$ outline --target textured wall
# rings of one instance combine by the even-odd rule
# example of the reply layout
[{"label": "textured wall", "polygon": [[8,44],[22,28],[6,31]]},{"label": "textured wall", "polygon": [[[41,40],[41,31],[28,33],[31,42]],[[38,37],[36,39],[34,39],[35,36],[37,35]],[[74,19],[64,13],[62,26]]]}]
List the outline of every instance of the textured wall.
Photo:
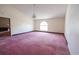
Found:
[{"label": "textured wall", "polygon": [[70,51],[71,54],[79,54],[79,5],[68,5],[68,7],[66,15],[66,19],[65,28],[65,32],[66,38],[68,42],[68,44]]},{"label": "textured wall", "polygon": [[15,8],[14,8],[9,5],[0,5],[0,17],[6,17],[10,18],[11,22],[11,33],[12,35],[15,34],[26,32],[33,30],[33,20],[30,18],[29,18],[24,14]]},{"label": "textured wall", "polygon": [[48,31],[51,32],[57,32],[64,33],[64,30],[65,20],[63,16],[62,18],[58,18],[50,19],[43,20],[45,19],[40,20],[36,20],[34,21],[35,25],[34,30],[40,30],[40,24],[42,21],[46,21],[48,24]]}]

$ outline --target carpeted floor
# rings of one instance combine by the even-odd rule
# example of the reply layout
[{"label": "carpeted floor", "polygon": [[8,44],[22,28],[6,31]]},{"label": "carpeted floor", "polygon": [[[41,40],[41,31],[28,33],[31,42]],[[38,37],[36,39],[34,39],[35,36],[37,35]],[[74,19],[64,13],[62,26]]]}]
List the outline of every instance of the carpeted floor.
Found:
[{"label": "carpeted floor", "polygon": [[5,37],[7,36],[3,37],[0,37],[0,54],[3,55],[69,55],[70,54],[68,48],[66,40],[63,34],[50,33],[42,32],[31,32],[27,33],[14,36],[8,37],[10,36]]}]

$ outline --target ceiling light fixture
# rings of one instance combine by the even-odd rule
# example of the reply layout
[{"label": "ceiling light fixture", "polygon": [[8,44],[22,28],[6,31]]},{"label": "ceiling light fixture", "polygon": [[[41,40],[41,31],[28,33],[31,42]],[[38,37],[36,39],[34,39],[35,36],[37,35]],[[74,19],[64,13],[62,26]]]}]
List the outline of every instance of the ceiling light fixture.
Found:
[{"label": "ceiling light fixture", "polygon": [[36,17],[35,10],[35,6],[37,5],[33,4],[33,14],[32,18],[35,19]]}]

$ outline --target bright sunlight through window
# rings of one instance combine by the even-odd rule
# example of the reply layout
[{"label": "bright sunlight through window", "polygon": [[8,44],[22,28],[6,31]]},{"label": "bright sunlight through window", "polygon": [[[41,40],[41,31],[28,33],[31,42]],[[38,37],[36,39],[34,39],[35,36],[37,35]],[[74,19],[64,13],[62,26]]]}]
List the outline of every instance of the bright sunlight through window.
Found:
[{"label": "bright sunlight through window", "polygon": [[40,23],[40,30],[43,31],[47,31],[48,29],[48,25],[46,21],[44,21]]}]

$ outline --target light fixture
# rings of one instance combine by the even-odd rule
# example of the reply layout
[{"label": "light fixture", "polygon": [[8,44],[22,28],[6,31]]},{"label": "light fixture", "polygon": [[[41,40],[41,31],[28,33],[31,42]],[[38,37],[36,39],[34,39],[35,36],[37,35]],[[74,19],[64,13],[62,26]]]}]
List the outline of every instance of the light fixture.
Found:
[{"label": "light fixture", "polygon": [[35,19],[36,17],[35,10],[35,6],[37,5],[33,4],[33,13],[32,18]]}]

